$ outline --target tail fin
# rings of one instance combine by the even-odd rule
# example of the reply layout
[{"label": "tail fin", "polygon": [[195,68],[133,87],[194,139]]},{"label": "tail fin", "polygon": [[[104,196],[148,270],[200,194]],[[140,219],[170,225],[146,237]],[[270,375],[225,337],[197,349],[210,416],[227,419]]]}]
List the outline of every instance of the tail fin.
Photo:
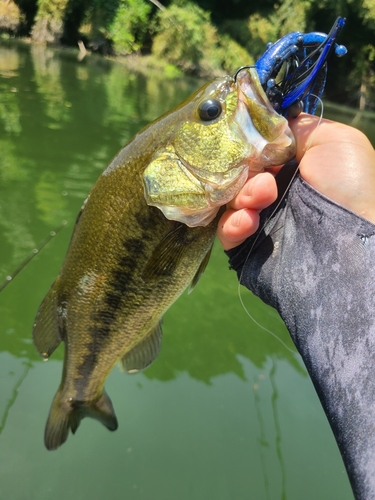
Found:
[{"label": "tail fin", "polygon": [[45,446],[49,450],[55,450],[66,441],[70,430],[75,433],[81,421],[84,417],[90,417],[100,421],[105,426],[112,431],[116,430],[118,426],[117,419],[110,399],[104,391],[100,398],[94,402],[79,402],[66,400],[61,397],[61,389],[56,394],[52,404],[46,425],[44,439]]}]

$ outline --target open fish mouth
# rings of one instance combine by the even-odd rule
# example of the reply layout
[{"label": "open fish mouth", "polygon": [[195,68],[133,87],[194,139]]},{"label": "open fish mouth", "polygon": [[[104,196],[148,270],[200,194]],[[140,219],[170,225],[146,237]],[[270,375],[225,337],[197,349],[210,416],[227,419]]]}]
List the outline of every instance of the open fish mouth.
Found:
[{"label": "open fish mouth", "polygon": [[235,77],[238,85],[239,103],[235,118],[246,138],[247,142],[253,145],[259,153],[258,155],[251,155],[248,160],[250,170],[255,171],[274,166],[282,165],[294,157],[296,149],[295,140],[286,119],[274,110],[260,82],[256,68],[251,67],[240,70]]}]

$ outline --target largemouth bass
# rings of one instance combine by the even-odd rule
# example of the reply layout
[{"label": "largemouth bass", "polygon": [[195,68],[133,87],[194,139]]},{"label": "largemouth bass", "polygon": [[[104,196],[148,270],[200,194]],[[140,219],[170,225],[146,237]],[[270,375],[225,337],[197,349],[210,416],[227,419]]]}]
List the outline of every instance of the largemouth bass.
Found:
[{"label": "largemouth bass", "polygon": [[214,239],[220,207],[234,197],[247,179],[249,171],[260,171],[269,166],[282,164],[293,157],[296,148],[286,120],[274,111],[260,85],[255,68],[241,70],[235,78],[225,77],[217,79],[201,88],[183,103],[142,130],[122,149],[99,178],[79,213],[66,258],[60,273],[41,305],[36,317],[33,333],[35,345],[46,360],[63,340],[65,352],[62,380],[51,407],[45,430],[45,446],[54,450],[66,441],[70,429],[74,434],[82,418],[87,416],[97,419],[113,432],[118,424],[111,402],[104,389],[104,382],[115,364],[121,359],[125,370],[131,372],[143,369],[155,359],[160,348],[162,315],[186,288],[196,284],[208,261]]}]

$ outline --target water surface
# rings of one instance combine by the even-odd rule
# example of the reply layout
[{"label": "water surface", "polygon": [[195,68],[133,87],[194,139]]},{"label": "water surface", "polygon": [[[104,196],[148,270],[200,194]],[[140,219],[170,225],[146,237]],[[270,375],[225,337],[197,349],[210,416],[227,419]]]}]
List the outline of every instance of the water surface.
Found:
[{"label": "water surface", "polygon": [[[42,362],[31,342],[31,329],[38,306],[60,269],[78,210],[98,176],[119,148],[145,125],[190,94],[199,83],[182,79],[169,81],[152,74],[149,78],[129,73],[122,65],[89,56],[79,63],[75,53],[17,44],[1,43],[0,54],[0,282],[64,219],[68,224],[0,295],[0,497],[15,500],[121,499],[192,500],[208,499],[301,500],[349,500],[353,498],[340,455],[320,404],[300,358],[259,327],[246,315],[239,301],[236,275],[229,271],[224,254],[217,245],[207,270],[192,295],[184,294],[165,315],[163,346],[157,361],[142,374],[128,376],[115,367],[106,384],[119,420],[119,430],[112,434],[96,421],[85,419],[74,437],[55,453],[44,450],[43,433],[49,407],[60,380],[62,365],[62,348],[58,349],[47,363]],[[276,312],[242,289],[242,298],[254,318],[292,348],[289,336]],[[375,129],[373,116],[326,105],[326,116],[355,124],[369,134]]]}]

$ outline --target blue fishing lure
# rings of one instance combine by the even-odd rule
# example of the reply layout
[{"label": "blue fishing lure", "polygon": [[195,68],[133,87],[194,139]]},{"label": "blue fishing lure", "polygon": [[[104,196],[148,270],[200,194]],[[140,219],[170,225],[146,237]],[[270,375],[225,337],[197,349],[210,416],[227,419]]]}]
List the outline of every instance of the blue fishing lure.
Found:
[{"label": "blue fishing lure", "polygon": [[341,57],[347,53],[347,49],[342,45],[338,45],[335,41],[345,24],[345,18],[339,17],[328,34],[317,32],[308,33],[294,32],[283,37],[274,43],[268,44],[267,49],[255,64],[262,85],[275,110],[285,116],[296,116],[302,111],[312,114],[315,113],[319,100],[324,90],[327,72],[327,57],[334,51],[337,56]]}]

